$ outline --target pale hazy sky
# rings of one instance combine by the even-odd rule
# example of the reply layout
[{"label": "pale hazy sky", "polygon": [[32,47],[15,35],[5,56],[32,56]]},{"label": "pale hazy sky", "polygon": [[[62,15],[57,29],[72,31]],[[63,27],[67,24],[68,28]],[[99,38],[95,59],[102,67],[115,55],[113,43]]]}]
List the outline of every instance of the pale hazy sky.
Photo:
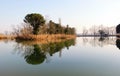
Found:
[{"label": "pale hazy sky", "polygon": [[39,13],[43,15],[44,16],[48,16],[48,18],[54,20],[52,21],[58,22],[58,18],[61,18],[63,26],[68,24],[76,28],[78,33],[79,33],[82,27],[89,27],[93,25],[100,25],[102,24],[106,26],[115,26],[120,23],[120,0],[0,0],[0,32],[7,30],[11,30],[11,26],[16,25],[18,25],[22,23],[24,18],[26,14],[31,13]]}]

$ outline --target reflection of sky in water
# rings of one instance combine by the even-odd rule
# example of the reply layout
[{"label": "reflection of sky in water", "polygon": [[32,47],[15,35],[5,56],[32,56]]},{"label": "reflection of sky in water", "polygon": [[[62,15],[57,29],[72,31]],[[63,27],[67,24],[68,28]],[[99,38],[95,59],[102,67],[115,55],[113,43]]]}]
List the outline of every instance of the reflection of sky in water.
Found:
[{"label": "reflection of sky in water", "polygon": [[[82,38],[77,38],[76,42],[77,42],[75,46],[70,46],[68,51],[67,48],[62,49],[62,55],[60,58],[59,55],[60,53],[58,52],[54,54],[52,55],[54,56],[50,56],[50,61],[47,62],[46,60],[41,64],[37,65],[33,65],[27,64],[25,60],[24,61],[24,57],[19,54],[14,52],[14,45],[17,43],[13,42],[7,42],[9,43],[0,42],[0,75],[9,76],[69,76],[67,75],[72,76],[119,76],[120,74],[120,51],[116,46],[115,44],[110,44],[106,45],[106,43],[103,47],[99,46],[93,47],[89,41],[84,45]],[[49,54],[45,54],[48,56],[49,58]]]}]

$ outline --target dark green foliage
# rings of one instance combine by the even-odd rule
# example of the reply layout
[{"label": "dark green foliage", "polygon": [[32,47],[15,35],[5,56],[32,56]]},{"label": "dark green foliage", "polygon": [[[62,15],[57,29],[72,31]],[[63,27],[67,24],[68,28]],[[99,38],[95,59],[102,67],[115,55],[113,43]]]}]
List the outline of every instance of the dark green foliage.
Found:
[{"label": "dark green foliage", "polygon": [[55,34],[56,30],[55,27],[55,23],[51,21],[49,21],[49,34]]},{"label": "dark green foliage", "polygon": [[119,50],[120,48],[120,39],[117,39],[116,41],[116,45]]},{"label": "dark green foliage", "polygon": [[102,30],[99,30],[100,35],[104,35],[106,33]]},{"label": "dark green foliage", "polygon": [[25,23],[29,23],[32,27],[32,33],[36,35],[41,34],[73,34],[71,35],[76,34],[75,32],[75,28],[68,27],[70,26],[68,25],[65,27],[64,27],[60,24],[56,23],[51,20],[50,20],[48,24],[45,24],[45,22],[44,18],[41,14],[33,13],[31,14],[27,14],[25,17],[24,21]]},{"label": "dark green foliage", "polygon": [[[43,46],[40,48],[43,48],[44,47],[45,49],[44,45],[45,46],[47,47],[45,48],[47,49],[43,51],[50,51],[49,52],[50,56],[51,56],[55,53],[61,51],[62,51],[63,48],[68,48],[73,45],[74,47],[75,43],[75,39],[71,39],[71,40],[62,41],[62,42],[51,43],[47,44],[43,44]],[[49,49],[50,50],[48,50],[48,49]]]},{"label": "dark green foliage", "polygon": [[69,46],[73,45],[74,47],[75,43],[75,40],[73,39],[69,40],[64,42],[66,43],[64,43],[66,48],[69,49]]},{"label": "dark green foliage", "polygon": [[64,32],[66,33],[64,34],[69,34],[69,25],[66,26],[68,27],[66,27]]},{"label": "dark green foliage", "polygon": [[66,28],[65,27],[65,32],[63,33],[68,34],[72,34],[72,35],[76,34],[75,28],[68,27],[70,26],[68,24]]},{"label": "dark green foliage", "polygon": [[99,33],[101,37],[107,37],[108,36],[108,32],[107,34],[104,30],[99,30]]},{"label": "dark green foliage", "polygon": [[[70,39],[72,40],[68,40],[59,42],[51,43],[41,44],[37,44],[31,45],[27,44],[27,47],[25,43],[27,43],[27,42],[24,42],[19,41],[17,47],[19,48],[16,48],[16,49],[21,51],[22,50],[23,51],[24,49],[24,53],[25,57],[24,58],[28,64],[36,65],[39,64],[43,63],[47,58],[46,54],[48,53],[51,57],[52,56],[56,53],[62,51],[63,48],[65,48],[69,49],[70,46],[74,46],[75,44],[75,39]],[[20,46],[22,49],[20,50]],[[28,44],[29,42],[28,40],[28,42]],[[20,44],[21,42],[21,46]],[[27,48],[24,48],[25,47]]]},{"label": "dark green foliage", "polygon": [[30,55],[25,56],[26,62],[30,64],[33,64],[34,65],[42,63],[45,59],[45,57],[44,53],[42,53],[40,48],[39,45],[35,44],[37,45],[33,45],[34,49],[33,53]]},{"label": "dark green foliage", "polygon": [[[120,32],[120,24],[118,25],[117,25],[116,29],[116,33],[119,34]],[[118,34],[117,37],[120,37]]]},{"label": "dark green foliage", "polygon": [[68,34],[69,36],[69,34],[73,35],[76,34],[75,28],[68,27],[70,26],[68,24],[67,27],[64,27],[59,24],[55,23],[54,22],[50,20],[48,24],[48,33],[51,34]]},{"label": "dark green foliage", "polygon": [[116,33],[120,33],[120,24],[118,25],[117,25],[116,29]]},{"label": "dark green foliage", "polygon": [[100,36],[99,41],[101,41],[101,42],[105,40],[105,37],[101,37]]},{"label": "dark green foliage", "polygon": [[43,16],[39,14],[35,13],[31,13],[33,14],[27,14],[25,17],[24,21],[25,23],[29,23],[33,28],[33,34],[36,34],[36,36],[39,32],[39,27],[43,25],[44,25],[45,21]]}]

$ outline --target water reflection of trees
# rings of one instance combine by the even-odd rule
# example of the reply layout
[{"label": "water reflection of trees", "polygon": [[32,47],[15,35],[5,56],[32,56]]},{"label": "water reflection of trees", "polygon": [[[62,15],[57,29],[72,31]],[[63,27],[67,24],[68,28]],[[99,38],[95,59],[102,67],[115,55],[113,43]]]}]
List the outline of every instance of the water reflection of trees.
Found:
[{"label": "water reflection of trees", "polygon": [[59,56],[63,55],[61,53],[63,48],[65,48],[69,49],[70,46],[74,46],[75,44],[75,40],[73,39],[70,40],[66,40],[58,42],[53,42],[55,43],[50,42],[48,43],[44,43],[40,44],[42,43],[39,43],[35,44],[37,43],[30,44],[30,42],[17,42],[17,45],[16,43],[14,53],[18,53],[18,54],[22,55],[28,64],[33,64],[33,65],[37,64],[41,64],[42,63],[46,60],[46,62],[49,62],[50,61],[50,57],[54,55],[53,54],[57,53],[58,52],[59,52]]},{"label": "water reflection of trees", "polygon": [[120,49],[120,39],[118,38],[117,37],[116,44],[117,48]]},{"label": "water reflection of trees", "polygon": [[116,38],[114,37],[84,37],[82,38],[83,42],[83,46],[84,45],[88,43],[94,47],[98,46],[102,47],[108,45],[115,45],[116,44],[115,41],[116,43]]}]

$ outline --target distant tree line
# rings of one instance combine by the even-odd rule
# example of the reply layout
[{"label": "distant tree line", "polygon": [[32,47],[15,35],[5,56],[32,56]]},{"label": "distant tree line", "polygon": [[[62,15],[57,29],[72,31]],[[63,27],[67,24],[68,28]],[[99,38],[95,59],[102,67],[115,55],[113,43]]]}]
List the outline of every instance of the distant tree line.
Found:
[{"label": "distant tree line", "polygon": [[115,35],[116,33],[115,29],[116,31],[116,27],[114,26],[109,27],[101,25],[98,26],[93,26],[89,28],[84,28],[86,27],[83,28],[82,35],[100,35],[104,34],[111,35]]}]

